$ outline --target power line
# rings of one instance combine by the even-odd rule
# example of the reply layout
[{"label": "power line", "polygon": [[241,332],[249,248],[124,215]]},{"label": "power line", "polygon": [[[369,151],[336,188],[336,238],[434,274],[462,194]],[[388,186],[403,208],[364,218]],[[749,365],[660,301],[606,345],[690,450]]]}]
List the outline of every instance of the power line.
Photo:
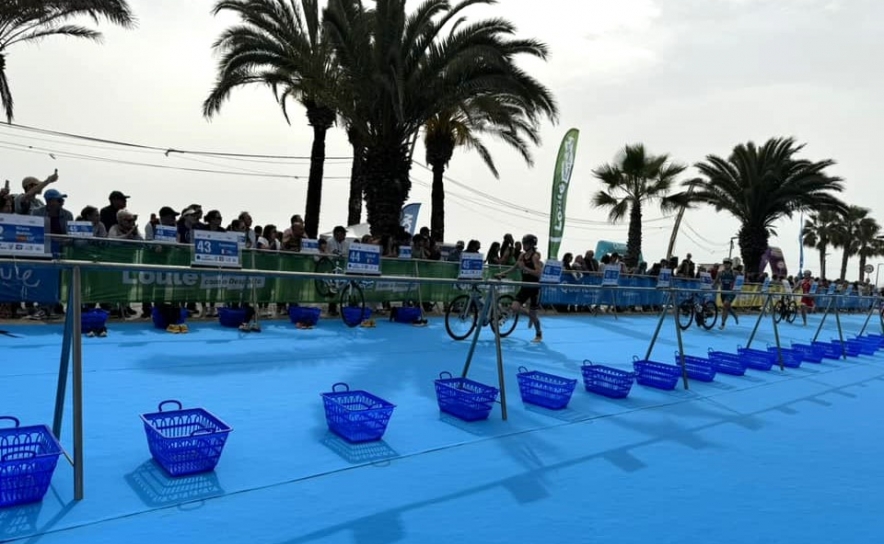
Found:
[{"label": "power line", "polygon": [[[167,156],[172,153],[224,157],[273,159],[298,160],[311,159],[307,156],[270,155],[197,150],[179,149],[172,147],[161,147],[83,135],[11,123],[0,125],[3,127],[42,134],[98,143],[109,144],[128,148],[163,152]],[[349,160],[353,157],[327,157],[328,160]]]},{"label": "power line", "polygon": [[[44,155],[48,154],[54,159],[58,157],[89,161],[145,167],[150,168],[222,175],[233,175],[243,177],[254,177],[303,180],[308,176],[289,175],[281,174],[240,172],[225,170],[204,169],[139,162],[61,151],[11,142],[0,141],[0,149],[6,149],[11,151],[24,152]],[[350,176],[324,176],[323,179],[349,180]]]}]

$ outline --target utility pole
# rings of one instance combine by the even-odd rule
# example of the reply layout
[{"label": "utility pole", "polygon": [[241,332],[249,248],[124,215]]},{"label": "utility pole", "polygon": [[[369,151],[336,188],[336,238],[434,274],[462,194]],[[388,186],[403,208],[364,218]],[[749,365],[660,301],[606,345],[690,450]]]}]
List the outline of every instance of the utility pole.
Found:
[{"label": "utility pole", "polygon": [[[677,215],[667,251],[667,262],[671,259],[675,243],[682,219],[687,206],[686,204],[681,207]],[[686,194],[686,198],[689,198],[693,191],[695,184],[699,181],[699,178],[693,178],[691,181]]]}]

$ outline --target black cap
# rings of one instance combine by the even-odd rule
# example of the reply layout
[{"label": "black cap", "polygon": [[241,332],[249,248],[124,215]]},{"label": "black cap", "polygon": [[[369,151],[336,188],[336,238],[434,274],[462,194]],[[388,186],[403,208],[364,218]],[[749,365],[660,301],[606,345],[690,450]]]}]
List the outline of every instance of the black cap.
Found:
[{"label": "black cap", "polygon": [[109,200],[122,199],[129,199],[130,197],[119,191],[113,191],[109,196]]},{"label": "black cap", "polygon": [[339,225],[340,226],[336,226],[333,230],[334,233],[342,232],[346,233],[347,231],[348,230],[344,227]]},{"label": "black cap", "polygon": [[160,217],[171,216],[176,216],[180,215],[180,214],[170,207],[166,206],[163,206],[159,211],[159,215]]}]

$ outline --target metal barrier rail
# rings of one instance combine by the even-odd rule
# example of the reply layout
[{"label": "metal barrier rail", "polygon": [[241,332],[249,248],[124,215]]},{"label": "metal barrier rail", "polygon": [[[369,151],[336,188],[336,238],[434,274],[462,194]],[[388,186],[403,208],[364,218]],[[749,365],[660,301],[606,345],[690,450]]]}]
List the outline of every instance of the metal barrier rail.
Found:
[{"label": "metal barrier rail", "polygon": [[[482,323],[490,316],[495,323],[499,318],[498,301],[501,289],[521,287],[542,288],[548,284],[507,280],[432,278],[400,276],[337,274],[249,269],[236,269],[121,263],[108,263],[62,260],[22,260],[2,258],[0,264],[16,265],[25,262],[30,266],[70,270],[72,275],[59,371],[53,426],[53,433],[60,438],[69,363],[73,361],[72,377],[73,413],[73,456],[65,455],[74,468],[74,500],[84,499],[83,400],[82,379],[81,276],[82,270],[125,270],[161,272],[216,273],[221,276],[254,277],[271,277],[297,279],[324,279],[376,281],[413,284],[418,283],[467,286],[487,289],[481,317]],[[665,297],[658,324],[650,343],[646,358],[650,358],[654,346],[670,307],[675,323],[684,387],[689,388],[681,329],[678,325],[679,304],[674,303],[680,293],[695,293],[704,294],[721,293],[739,295],[740,291],[717,291],[709,289],[688,289],[672,286],[667,288],[647,287],[626,287],[631,290],[662,292]],[[507,420],[507,410],[501,338],[497,327],[491,327],[494,334],[501,403],[502,419]],[[761,321],[774,296],[803,296],[799,294],[765,293],[766,297],[751,337],[747,343],[749,348]],[[482,327],[476,327],[462,372],[463,377],[467,377]],[[592,285],[579,284],[568,287],[590,291],[610,291],[615,305],[618,286]],[[819,334],[833,306],[832,302],[845,297],[841,295],[826,295],[830,299],[814,340]],[[777,323],[771,313],[781,371],[784,367]],[[844,339],[840,321],[838,304],[834,309],[844,356]],[[864,332],[877,306],[870,303],[868,316],[860,334]],[[877,297],[859,297],[876,301]],[[882,331],[884,331],[884,317],[882,317]]]}]

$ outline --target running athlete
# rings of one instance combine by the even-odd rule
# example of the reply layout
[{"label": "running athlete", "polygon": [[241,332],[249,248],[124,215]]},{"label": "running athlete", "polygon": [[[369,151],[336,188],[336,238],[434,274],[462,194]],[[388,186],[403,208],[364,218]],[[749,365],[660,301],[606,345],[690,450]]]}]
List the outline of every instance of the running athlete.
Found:
[{"label": "running athlete", "polygon": [[800,307],[800,311],[803,323],[803,327],[807,325],[807,316],[808,310],[813,311],[814,307],[814,298],[810,293],[813,283],[812,274],[810,270],[805,270],[801,281],[799,285],[802,294]]},{"label": "running athlete", "polygon": [[720,295],[723,307],[722,312],[722,320],[719,329],[724,331],[727,319],[729,314],[733,316],[735,324],[739,324],[737,316],[731,307],[736,295],[732,291],[734,287],[736,279],[736,273],[733,271],[731,259],[725,259],[723,262],[724,269],[717,274],[716,279],[716,284],[720,285],[722,291]]},{"label": "running athlete", "polygon": [[[496,279],[501,279],[513,271],[521,270],[521,282],[539,283],[543,268],[540,254],[536,251],[537,237],[529,234],[522,238],[523,253],[518,258],[515,264],[509,269],[496,275]],[[534,287],[522,286],[518,292],[512,305],[512,311],[519,313],[527,314],[529,319],[529,328],[534,328],[536,333],[533,343],[542,342],[542,335],[541,324],[537,315],[539,304],[540,286]],[[523,306],[529,302],[529,310],[525,313]]]}]

